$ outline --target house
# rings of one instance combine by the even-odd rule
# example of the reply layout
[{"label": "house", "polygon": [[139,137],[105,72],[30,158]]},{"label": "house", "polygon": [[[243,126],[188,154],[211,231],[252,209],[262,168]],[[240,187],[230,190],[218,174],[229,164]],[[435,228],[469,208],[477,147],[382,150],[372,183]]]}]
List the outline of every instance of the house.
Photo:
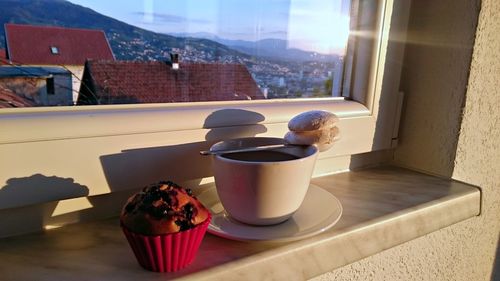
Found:
[{"label": "house", "polygon": [[90,58],[97,59],[114,60],[114,56],[106,36],[102,30],[83,29],[56,27],[13,24],[5,24],[6,48],[6,58],[9,63],[16,65],[45,66],[57,66],[64,67],[74,75],[72,84],[73,94],[73,101],[76,101],[84,66],[85,60]]},{"label": "house", "polygon": [[[66,69],[59,67],[42,67],[20,66],[0,66],[0,88],[8,90],[12,94],[23,100],[30,101],[27,103],[22,103],[26,106],[46,106],[69,105],[73,105],[71,73]],[[13,104],[17,104],[18,98],[13,98],[10,100]],[[2,97],[6,99],[13,96],[9,94]]]},{"label": "house", "polygon": [[244,65],[236,64],[206,63],[188,63],[174,64],[177,68],[166,62],[156,61],[141,62],[137,61],[116,61],[90,60],[86,62],[79,98],[77,104],[116,104],[139,103],[163,103],[201,101],[246,100],[265,99],[258,86]]}]

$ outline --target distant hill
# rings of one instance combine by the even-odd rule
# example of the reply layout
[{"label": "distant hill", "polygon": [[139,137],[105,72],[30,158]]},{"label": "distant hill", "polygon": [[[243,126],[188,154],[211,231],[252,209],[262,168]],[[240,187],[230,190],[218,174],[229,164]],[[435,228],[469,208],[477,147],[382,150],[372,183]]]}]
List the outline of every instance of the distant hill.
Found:
[{"label": "distant hill", "polygon": [[178,33],[173,35],[178,37],[193,38],[203,38],[218,42],[246,54],[258,57],[294,61],[331,61],[339,58],[337,55],[329,55],[319,54],[315,52],[306,51],[294,48],[288,48],[287,40],[277,39],[265,39],[256,41],[234,40],[225,39],[209,33]]},{"label": "distant hill", "polygon": [[57,26],[79,28],[101,29],[105,31],[116,58],[122,60],[161,60],[168,59],[169,52],[174,48],[186,49],[187,45],[194,58],[208,61],[226,56],[249,59],[249,55],[234,50],[222,44],[207,39],[185,38],[178,38],[170,35],[160,34],[142,29],[103,15],[96,12],[91,9],[62,0],[0,0],[0,34],[0,47],[5,49],[5,37],[3,25],[9,23]]},{"label": "distant hill", "polygon": [[324,91],[326,83],[331,77],[342,61],[342,57],[334,55],[330,56],[321,55],[311,52],[287,48],[286,40],[268,39],[255,42],[222,39],[208,34],[188,34],[184,36],[161,34],[139,28],[98,13],[91,9],[80,6],[64,0],[0,0],[0,48],[5,48],[5,36],[3,27],[4,23],[11,23],[96,29],[104,30],[117,60],[169,60],[169,53],[174,52],[179,54],[181,62],[205,62],[236,63],[245,65],[260,88],[267,93],[268,98],[289,98],[317,96],[324,92],[330,96],[330,91]]}]

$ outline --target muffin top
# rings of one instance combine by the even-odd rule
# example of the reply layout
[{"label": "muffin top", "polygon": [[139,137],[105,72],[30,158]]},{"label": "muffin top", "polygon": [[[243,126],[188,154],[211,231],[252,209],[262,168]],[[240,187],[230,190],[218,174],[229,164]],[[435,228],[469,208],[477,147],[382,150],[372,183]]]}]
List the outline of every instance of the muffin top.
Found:
[{"label": "muffin top", "polygon": [[122,210],[120,217],[121,223],[131,231],[137,233],[145,235],[160,235],[179,232],[190,229],[203,222],[209,217],[209,212],[192,194],[191,189],[185,189],[170,181],[162,181],[145,187],[139,192],[130,197]]}]

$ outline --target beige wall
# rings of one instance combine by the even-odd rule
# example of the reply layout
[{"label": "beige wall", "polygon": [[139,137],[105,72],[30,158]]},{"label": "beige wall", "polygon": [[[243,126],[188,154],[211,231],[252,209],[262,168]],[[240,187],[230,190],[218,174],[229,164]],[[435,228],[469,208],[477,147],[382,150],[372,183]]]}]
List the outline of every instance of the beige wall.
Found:
[{"label": "beige wall", "polygon": [[478,0],[442,0],[438,1],[424,0],[414,0],[411,9],[411,13],[408,31],[408,41],[401,81],[401,89],[405,92],[404,111],[402,116],[398,148],[395,152],[395,160],[403,165],[448,177],[452,176],[458,134],[461,118],[461,112],[465,94],[479,7]]},{"label": "beige wall", "polygon": [[478,9],[478,1],[466,0],[430,1],[414,0],[409,28],[411,33],[405,60],[401,87],[407,93],[400,137],[400,144],[395,153],[395,162],[401,165],[452,178],[480,186],[483,192],[481,216],[467,220],[318,277],[318,280],[500,280],[500,253],[498,249],[500,226],[500,4],[498,0],[482,0],[471,66],[469,45],[473,42],[474,19]]},{"label": "beige wall", "polygon": [[83,78],[84,66],[82,65],[67,65],[64,67],[72,73],[72,93],[73,103],[76,104],[81,84],[81,79]]}]

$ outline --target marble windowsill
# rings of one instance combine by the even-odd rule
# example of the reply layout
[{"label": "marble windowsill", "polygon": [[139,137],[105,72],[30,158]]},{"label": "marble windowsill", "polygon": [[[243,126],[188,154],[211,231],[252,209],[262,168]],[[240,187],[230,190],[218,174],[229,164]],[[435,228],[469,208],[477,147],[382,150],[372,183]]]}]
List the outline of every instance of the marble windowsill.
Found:
[{"label": "marble windowsill", "polygon": [[321,234],[299,241],[281,244],[231,241],[210,235],[206,236],[194,263],[180,272],[162,274],[145,271],[137,263],[120,229],[116,218],[96,222],[76,224],[36,234],[0,239],[0,271],[2,280],[162,280],[176,278],[218,280],[257,280],[266,279],[301,280],[313,277],[460,221],[479,215],[480,211],[480,189],[458,182],[446,180],[395,167],[380,167],[316,178],[312,182],[332,193],[343,203],[344,213],[337,225]]}]

